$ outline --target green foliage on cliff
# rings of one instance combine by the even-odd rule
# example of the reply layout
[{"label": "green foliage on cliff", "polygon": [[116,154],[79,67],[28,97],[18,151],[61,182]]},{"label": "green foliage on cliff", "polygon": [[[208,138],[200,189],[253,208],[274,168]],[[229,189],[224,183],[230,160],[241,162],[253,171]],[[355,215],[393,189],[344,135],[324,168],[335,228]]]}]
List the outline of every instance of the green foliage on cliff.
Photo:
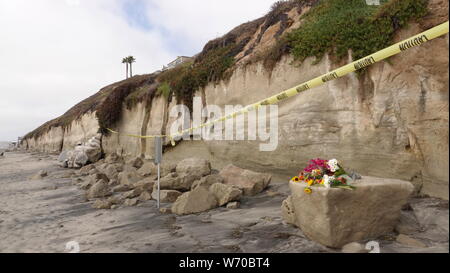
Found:
[{"label": "green foliage on cliff", "polygon": [[[235,68],[234,64],[242,58],[251,54],[260,41],[266,30],[272,26],[280,23],[280,28],[275,35],[276,44],[264,52],[256,54],[252,61],[262,61],[267,70],[271,70],[284,55],[292,54],[296,60],[301,62],[310,57],[315,57],[317,63],[328,53],[336,62],[346,57],[351,50],[354,60],[363,57],[392,44],[395,32],[406,26],[408,22],[424,17],[427,13],[428,0],[384,0],[380,6],[368,6],[365,0],[289,0],[276,2],[267,15],[256,20],[240,25],[225,35],[207,43],[200,54],[196,56],[194,61],[163,72],[158,75],[149,75],[137,76],[105,87],[96,94],[76,105],[60,117],[48,122],[26,135],[25,138],[38,137],[53,127],[68,127],[74,120],[91,111],[95,111],[101,128],[114,127],[115,123],[120,119],[123,105],[132,108],[136,103],[145,101],[148,107],[156,94],[168,97],[173,93],[179,102],[191,107],[194,94],[212,82],[216,83],[229,78]],[[301,25],[288,33],[283,33],[292,22],[286,14],[295,7],[299,13],[303,8],[312,8],[303,15]],[[252,39],[259,32],[256,39]]]},{"label": "green foliage on cliff", "polygon": [[354,59],[359,59],[384,48],[392,44],[395,32],[403,27],[413,19],[418,19],[427,14],[428,0],[395,0],[383,1],[380,6],[367,5],[365,0],[330,0],[322,1],[303,16],[303,23],[299,28],[287,34],[276,47],[284,49],[288,48],[290,53],[298,60],[302,61],[309,57],[315,57],[317,62],[321,60],[324,55],[328,53],[335,57],[339,60],[347,56],[350,49]]},{"label": "green foliage on cliff", "polygon": [[206,51],[204,54],[197,57],[195,63],[187,63],[172,69],[165,71],[158,77],[158,81],[162,83],[158,88],[164,88],[163,84],[168,84],[170,88],[170,91],[174,93],[178,101],[185,103],[188,107],[192,107],[192,99],[195,92],[201,88],[204,88],[209,82],[216,82],[227,77],[227,71],[234,63],[234,55],[241,52],[235,49],[240,45],[233,42],[231,44],[224,46],[218,46]]},{"label": "green foliage on cliff", "polygon": [[167,99],[168,99],[171,93],[171,89],[169,84],[167,82],[163,82],[158,88],[157,90],[157,94],[163,96]]}]

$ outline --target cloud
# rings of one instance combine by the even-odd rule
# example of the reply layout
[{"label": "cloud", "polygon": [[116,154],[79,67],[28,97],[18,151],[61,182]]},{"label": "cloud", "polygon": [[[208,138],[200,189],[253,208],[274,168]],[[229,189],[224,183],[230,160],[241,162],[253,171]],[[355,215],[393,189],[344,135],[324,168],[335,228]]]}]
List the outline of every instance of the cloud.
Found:
[{"label": "cloud", "polygon": [[132,66],[135,74],[150,73],[159,69],[178,55],[192,55],[200,51],[207,41],[225,33],[240,24],[263,15],[267,12],[273,0],[226,0],[192,0],[188,1],[176,0],[32,0],[0,0],[0,76],[0,140],[11,140],[32,130],[45,122],[62,114],[75,104],[98,91],[101,87],[125,78],[125,68],[121,63],[123,56],[134,55],[138,61]]},{"label": "cloud", "polygon": [[192,55],[199,52],[202,48],[209,40],[222,36],[235,27],[241,24],[258,18],[266,14],[269,10],[274,0],[201,0],[191,0],[187,1],[173,0],[149,0],[148,11],[148,17],[152,25],[157,26],[166,37],[168,43],[168,47],[183,52],[187,55]]}]

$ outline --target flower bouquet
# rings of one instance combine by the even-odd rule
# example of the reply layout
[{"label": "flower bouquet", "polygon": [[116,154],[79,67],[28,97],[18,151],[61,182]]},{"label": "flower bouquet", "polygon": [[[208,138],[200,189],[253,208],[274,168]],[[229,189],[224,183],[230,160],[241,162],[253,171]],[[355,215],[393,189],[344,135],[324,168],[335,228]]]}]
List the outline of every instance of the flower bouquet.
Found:
[{"label": "flower bouquet", "polygon": [[309,194],[312,193],[312,186],[318,186],[328,188],[340,188],[350,190],[352,190],[356,188],[350,184],[352,179],[348,176],[346,172],[336,159],[327,160],[319,159],[314,159],[309,161],[309,165],[299,174],[300,175],[295,177],[290,181],[297,183],[307,183],[307,186],[304,191]]}]

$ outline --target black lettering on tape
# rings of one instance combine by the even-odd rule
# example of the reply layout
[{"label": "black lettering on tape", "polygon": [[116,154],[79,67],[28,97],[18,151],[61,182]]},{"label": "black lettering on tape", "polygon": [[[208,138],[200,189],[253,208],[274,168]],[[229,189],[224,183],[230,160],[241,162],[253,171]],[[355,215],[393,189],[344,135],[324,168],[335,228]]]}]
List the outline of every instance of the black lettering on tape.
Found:
[{"label": "black lettering on tape", "polygon": [[280,101],[289,97],[288,96],[284,91],[283,93],[277,96],[277,99]]},{"label": "black lettering on tape", "polygon": [[422,35],[422,36],[411,39],[399,45],[400,50],[403,51],[407,50],[408,49],[422,44],[430,40],[428,38],[426,35]]},{"label": "black lettering on tape", "polygon": [[295,90],[299,93],[300,93],[309,89],[310,89],[310,88],[308,84],[304,84],[300,86]]},{"label": "black lettering on tape", "polygon": [[376,62],[374,58],[372,56],[367,58],[366,58],[356,63],[355,63],[354,67],[357,71],[358,70],[365,67],[369,66],[375,63]]},{"label": "black lettering on tape", "polygon": [[338,78],[338,76],[336,72],[332,72],[334,73],[331,73],[322,77],[322,82],[326,83],[327,82]]}]

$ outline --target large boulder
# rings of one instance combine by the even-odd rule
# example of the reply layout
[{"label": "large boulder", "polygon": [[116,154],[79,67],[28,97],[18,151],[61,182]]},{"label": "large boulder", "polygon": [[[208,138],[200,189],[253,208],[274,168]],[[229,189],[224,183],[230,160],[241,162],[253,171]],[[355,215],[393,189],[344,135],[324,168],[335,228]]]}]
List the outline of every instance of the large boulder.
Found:
[{"label": "large boulder", "polygon": [[139,175],[135,169],[133,170],[127,169],[129,170],[124,170],[124,171],[118,174],[118,180],[120,184],[128,185],[132,185],[142,180],[143,178],[143,177]]},{"label": "large boulder", "polygon": [[282,212],[283,219],[289,224],[295,225],[296,221],[295,214],[292,202],[292,196],[290,196],[282,202],[281,210]]},{"label": "large boulder", "polygon": [[160,188],[162,189],[173,190],[184,191],[188,191],[190,190],[193,183],[195,181],[200,178],[197,174],[184,174],[172,173],[160,179]]},{"label": "large boulder", "polygon": [[144,178],[144,179],[134,184],[134,187],[142,189],[142,191],[146,191],[151,193],[153,190],[154,186],[156,182],[151,178]]},{"label": "large boulder", "polygon": [[220,173],[224,180],[224,184],[236,186],[242,190],[244,195],[248,196],[252,196],[257,194],[261,192],[270,184],[271,178],[270,174],[259,173],[237,167],[233,165],[227,165]]},{"label": "large boulder", "polygon": [[78,187],[82,190],[88,190],[92,185],[90,180],[88,178],[88,180],[81,182],[83,183],[78,184]]},{"label": "large boulder", "polygon": [[143,192],[142,192],[138,199],[140,200],[138,201],[144,202],[152,199],[152,196],[150,192],[145,191]]},{"label": "large boulder", "polygon": [[115,153],[110,153],[112,154],[108,154],[105,159],[105,163],[111,164],[116,163],[123,163],[123,159],[118,155]]},{"label": "large boulder", "polygon": [[96,169],[96,167],[94,165],[90,164],[91,165],[87,165],[83,167],[79,170],[79,174],[83,176],[87,176],[91,170]]},{"label": "large boulder", "polygon": [[118,174],[123,171],[123,168],[121,164],[117,163],[113,164],[104,164],[99,168],[110,180],[114,179],[118,179]]},{"label": "large boulder", "polygon": [[[138,169],[138,173],[143,176],[147,177],[151,175],[153,176],[157,176],[157,165],[150,161],[145,161],[143,165]],[[176,164],[171,162],[165,162],[163,161],[160,165],[160,177],[164,177],[171,173],[175,172],[176,168]]]},{"label": "large boulder", "polygon": [[200,177],[208,175],[211,173],[211,165],[209,161],[204,159],[196,158],[189,158],[179,162],[176,167],[176,172],[181,175],[194,175],[194,174]]},{"label": "large boulder", "polygon": [[100,160],[102,153],[100,141],[101,141],[101,134],[99,134],[92,138],[86,143],[84,145],[80,143],[75,146],[74,150],[68,151],[63,151],[60,155],[58,159],[62,164],[63,167],[74,168],[81,168],[89,163],[94,163]]},{"label": "large boulder", "polygon": [[215,196],[218,203],[218,206],[223,206],[232,201],[239,201],[242,195],[242,191],[238,188],[227,185],[220,183],[216,183],[212,185],[211,185],[209,189],[210,192]]},{"label": "large boulder", "polygon": [[87,193],[87,197],[88,199],[99,198],[105,197],[110,195],[111,193],[108,187],[108,184],[103,180],[99,180],[91,187],[90,188]]},{"label": "large boulder", "polygon": [[62,151],[59,156],[58,159],[58,161],[62,163],[67,161],[70,155],[69,156],[69,151]]},{"label": "large boulder", "polygon": [[140,157],[136,157],[132,159],[127,162],[127,164],[132,166],[137,169],[139,169],[143,166],[144,162],[142,158]]},{"label": "large boulder", "polygon": [[[178,197],[182,195],[182,193],[178,191],[174,190],[160,190],[160,202],[163,203],[171,203],[175,202],[178,198]],[[158,198],[158,193],[157,191],[153,191],[151,195],[152,199],[157,200]]]},{"label": "large boulder", "polygon": [[91,163],[95,163],[96,162],[101,158],[102,154],[100,146],[96,147],[90,146],[82,146],[84,147],[84,151],[87,157],[88,157],[88,161]]},{"label": "large boulder", "polygon": [[290,182],[292,208],[295,216],[290,213],[286,217],[287,222],[295,221],[295,225],[299,227],[307,237],[328,247],[339,248],[349,243],[375,238],[393,231],[398,221],[401,210],[414,190],[414,186],[409,182],[400,180],[363,177],[363,179],[353,183],[355,190],[349,190],[337,188],[312,187],[312,193],[305,193],[306,184]]},{"label": "large boulder", "polygon": [[71,160],[70,158],[69,161],[69,168],[80,168],[84,166],[89,162],[89,158],[85,151],[84,152],[83,146],[80,146],[76,147],[72,154]]},{"label": "large boulder", "polygon": [[98,173],[94,173],[85,178],[82,182],[78,184],[79,188],[83,190],[87,190],[89,189],[95,184],[100,181],[104,182],[107,186],[109,181],[108,179],[104,174]]},{"label": "large boulder", "polygon": [[101,134],[97,134],[94,138],[93,136],[90,140],[89,138],[88,142],[84,145],[92,148],[101,148],[101,139],[102,135]]},{"label": "large boulder", "polygon": [[[171,173],[175,172],[177,164],[170,162],[162,162],[160,165],[160,176],[163,177]],[[157,167],[155,164],[154,170],[154,174],[157,175]]]},{"label": "large boulder", "polygon": [[113,187],[112,190],[115,193],[117,193],[129,191],[133,189],[132,185],[123,184],[119,184],[119,185]]},{"label": "large boulder", "polygon": [[98,209],[110,209],[112,205],[113,205],[111,201],[107,200],[103,200],[99,199],[97,200],[96,200],[92,206],[93,208]]},{"label": "large boulder", "polygon": [[142,188],[133,188],[135,189],[126,192],[122,194],[122,196],[124,199],[128,199],[135,198],[139,196],[144,192]]},{"label": "large boulder", "polygon": [[135,198],[131,199],[126,199],[123,204],[125,206],[135,206],[139,203],[139,199],[138,198]]},{"label": "large boulder", "polygon": [[73,159],[72,161],[73,151],[71,150],[69,151],[64,151],[60,154],[59,159],[60,160],[61,160],[60,166],[66,168],[73,168]]},{"label": "large boulder", "polygon": [[93,175],[98,173],[102,173],[96,168],[92,168],[88,173],[88,175]]},{"label": "large boulder", "polygon": [[90,174],[89,179],[90,179],[94,181],[102,180],[107,183],[109,182],[109,179],[105,174],[101,173],[96,173],[91,175]]},{"label": "large boulder", "polygon": [[142,166],[138,169],[138,172],[141,176],[146,177],[151,176],[149,175],[155,174],[155,171],[156,167],[154,163],[149,161],[145,161]]},{"label": "large boulder", "polygon": [[416,217],[412,211],[401,211],[400,218],[399,216],[399,221],[395,227],[395,231],[400,234],[405,234],[407,235],[417,233],[421,231],[421,229],[422,229],[417,220]]},{"label": "large boulder", "polygon": [[218,204],[216,199],[210,192],[206,187],[199,187],[189,192],[182,194],[175,202],[172,206],[172,212],[178,215],[184,215],[198,213],[206,211],[217,207]]},{"label": "large boulder", "polygon": [[209,187],[217,183],[223,183],[224,181],[223,177],[219,175],[215,174],[211,174],[213,175],[210,175],[203,177],[199,180],[194,181],[193,185],[192,183],[191,189],[194,189],[199,186]]},{"label": "large boulder", "polygon": [[449,219],[448,208],[449,204],[448,201],[443,200],[435,198],[428,198],[426,199],[419,199],[411,201],[411,206],[413,210],[414,215],[417,220],[421,230],[424,231],[421,235],[424,239],[435,241],[449,241]]}]

